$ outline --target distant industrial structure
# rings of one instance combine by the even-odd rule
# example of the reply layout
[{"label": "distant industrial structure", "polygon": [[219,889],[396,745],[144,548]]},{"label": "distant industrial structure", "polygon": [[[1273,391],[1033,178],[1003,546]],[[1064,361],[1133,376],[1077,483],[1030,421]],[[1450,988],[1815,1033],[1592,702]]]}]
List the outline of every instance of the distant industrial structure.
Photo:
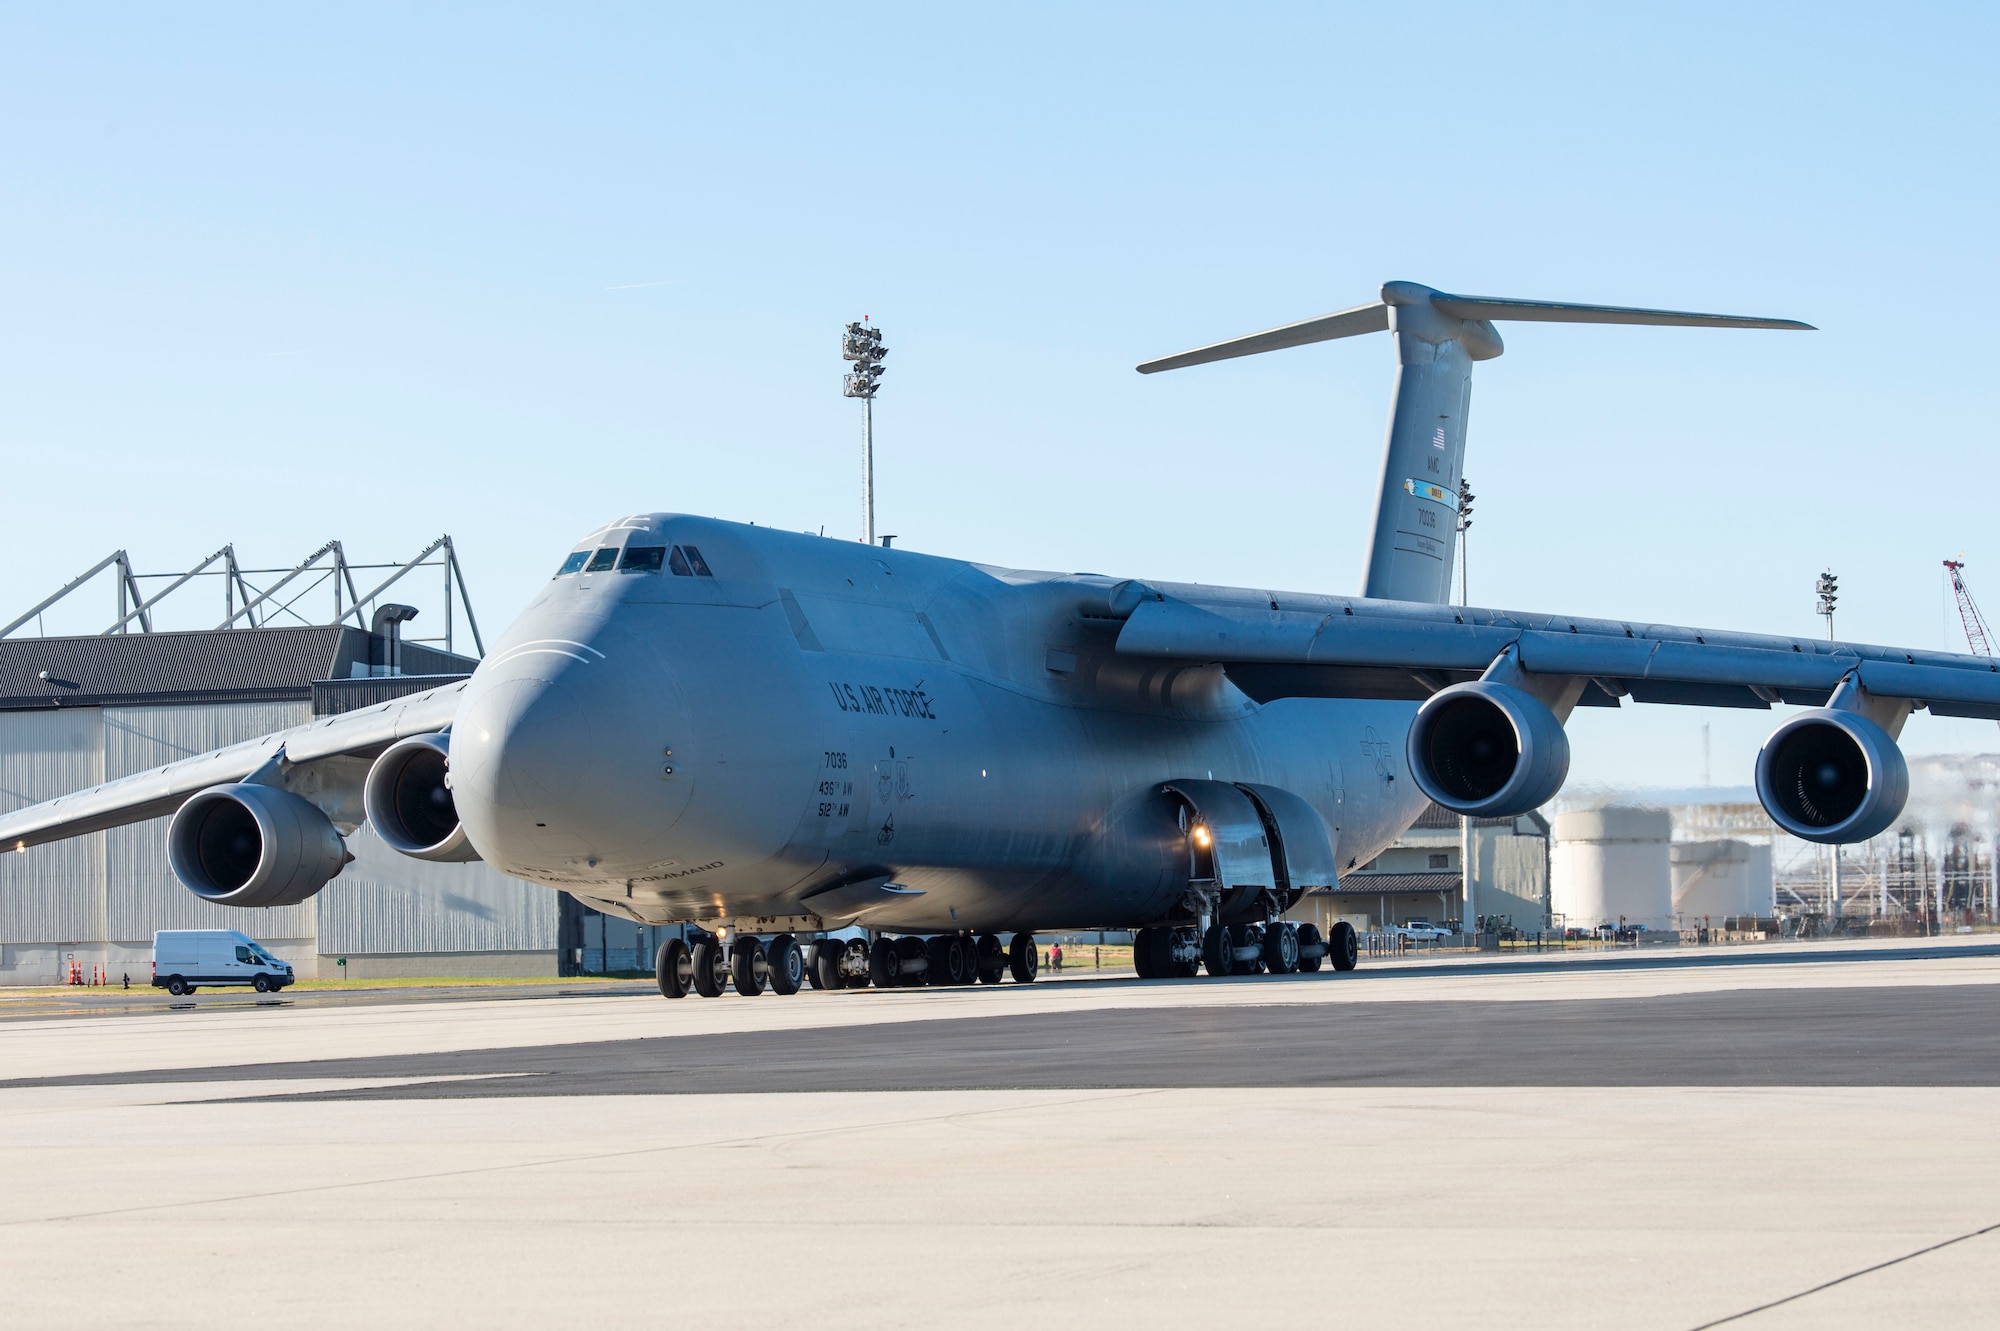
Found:
[{"label": "distant industrial structure", "polygon": [[[122,549],[107,557],[0,630],[0,808],[13,809],[239,741],[463,678],[478,659],[452,651],[461,624],[479,649],[479,632],[450,538],[441,536],[414,559],[393,565],[356,565],[334,541],[287,569],[247,569],[228,545],[183,574],[139,575]],[[321,894],[297,906],[251,911],[214,906],[181,887],[167,864],[163,818],[0,856],[0,985],[55,984],[72,970],[148,980],[152,934],[158,929],[235,928],[251,934],[305,975],[554,974],[559,910],[556,895],[478,864],[425,863],[395,853],[366,826],[347,839],[355,859]],[[109,572],[117,579],[117,613],[105,631],[87,636],[28,636],[23,632],[97,575]],[[440,632],[430,641],[406,636],[415,608],[384,597],[419,574],[443,579]],[[223,605],[215,628],[165,632],[156,621],[205,588]],[[324,599],[329,613],[307,614]]]},{"label": "distant industrial structure", "polygon": [[1534,811],[1518,818],[1473,819],[1468,830],[1461,818],[1431,803],[1398,841],[1373,859],[1342,875],[1336,889],[1308,894],[1289,915],[1301,921],[1311,919],[1323,928],[1342,918],[1361,931],[1379,930],[1421,919],[1436,924],[1464,920],[1466,847],[1471,848],[1473,898],[1478,914],[1492,926],[1532,933],[1547,928],[1550,837],[1549,821]]}]

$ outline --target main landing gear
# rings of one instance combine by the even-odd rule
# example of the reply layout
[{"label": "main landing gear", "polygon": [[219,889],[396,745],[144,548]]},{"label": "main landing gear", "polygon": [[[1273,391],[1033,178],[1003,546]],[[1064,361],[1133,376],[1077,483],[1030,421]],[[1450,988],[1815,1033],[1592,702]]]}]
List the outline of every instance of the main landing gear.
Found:
[{"label": "main landing gear", "polygon": [[715,935],[701,934],[691,944],[675,937],[662,942],[656,954],[656,981],[664,998],[683,998],[690,992],[716,998],[728,989],[753,998],[768,988],[778,995],[790,995],[807,985],[820,990],[930,986],[998,985],[1007,973],[1019,984],[1035,980],[1040,956],[1032,934],[1023,931],[1005,944],[994,934],[904,935],[866,939],[821,939],[802,944],[790,933],[767,939],[741,933],[728,943]]},{"label": "main landing gear", "polygon": [[1134,936],[1134,965],[1141,979],[1190,978],[1204,971],[1210,976],[1317,972],[1329,959],[1336,971],[1353,970],[1358,959],[1358,941],[1351,925],[1340,920],[1324,938],[1316,925],[1278,921],[1267,924],[1210,925],[1205,931],[1185,926],[1157,926],[1140,929]]}]

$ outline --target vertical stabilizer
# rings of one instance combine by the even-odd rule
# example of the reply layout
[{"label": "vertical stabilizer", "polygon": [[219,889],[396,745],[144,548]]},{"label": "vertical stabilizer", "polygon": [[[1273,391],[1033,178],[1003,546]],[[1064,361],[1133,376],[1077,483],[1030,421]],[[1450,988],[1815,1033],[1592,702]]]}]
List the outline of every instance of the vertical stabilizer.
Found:
[{"label": "vertical stabilizer", "polygon": [[1393,282],[1382,288],[1398,355],[1398,378],[1391,406],[1373,535],[1362,594],[1371,598],[1437,603],[1448,602],[1454,560],[1458,485],[1462,473],[1473,362],[1500,355],[1504,345],[1490,322],[1455,318],[1438,312],[1428,299],[1435,293],[1411,283]]},{"label": "vertical stabilizer", "polygon": [[1499,356],[1505,348],[1493,320],[1808,330],[1812,326],[1794,321],[1651,309],[1452,295],[1408,281],[1384,284],[1380,302],[1227,341],[1140,365],[1143,374],[1377,331],[1395,333],[1399,370],[1389,421],[1377,511],[1363,591],[1368,598],[1447,603],[1453,568],[1458,486],[1462,474],[1472,363]]}]

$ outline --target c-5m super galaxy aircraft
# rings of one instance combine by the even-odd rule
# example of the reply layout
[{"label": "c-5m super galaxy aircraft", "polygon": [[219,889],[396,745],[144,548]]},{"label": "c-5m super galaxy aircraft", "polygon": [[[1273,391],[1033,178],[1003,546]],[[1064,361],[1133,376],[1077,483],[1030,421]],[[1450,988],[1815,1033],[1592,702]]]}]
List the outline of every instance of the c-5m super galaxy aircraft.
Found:
[{"label": "c-5m super galaxy aircraft", "polygon": [[[1806,329],[1790,321],[1460,296],[1393,281],[1375,303],[1145,364],[1146,373],[1370,332],[1393,332],[1400,365],[1363,595],[1349,597],[1012,570],[696,517],[656,513],[616,521],[582,540],[469,680],[172,764],[0,817],[0,846],[26,847],[166,814],[173,871],[197,896],[238,907],[295,904],[322,890],[348,861],[343,839],[366,819],[392,847],[419,860],[483,860],[637,922],[699,924],[692,947],[670,940],[657,958],[663,994],[982,982],[1034,979],[1036,929],[1133,928],[1142,977],[1353,967],[1355,936],[1280,919],[1299,896],[1378,854],[1430,801],[1465,816],[1515,816],[1555,796],[1569,768],[1564,723],[1574,708],[1635,702],[1737,707],[1801,704],[1759,752],[1754,779],[1765,810],[1788,833],[1825,843],[1860,841],[1891,826],[1908,793],[1897,737],[1911,711],[2000,719],[2000,674],[1986,658],[1447,605],[1472,362],[1501,354],[1498,320]],[[859,923],[868,939],[824,938]]]}]

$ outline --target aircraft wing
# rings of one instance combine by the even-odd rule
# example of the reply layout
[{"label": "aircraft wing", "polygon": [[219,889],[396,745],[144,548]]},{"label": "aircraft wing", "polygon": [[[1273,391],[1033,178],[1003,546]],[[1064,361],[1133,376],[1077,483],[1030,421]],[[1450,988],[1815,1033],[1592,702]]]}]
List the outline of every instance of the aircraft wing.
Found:
[{"label": "aircraft wing", "polygon": [[1240,689],[1259,702],[1294,696],[1425,699],[1444,686],[1480,677],[1511,645],[1526,672],[1588,680],[1580,705],[1615,706],[1626,696],[1637,702],[1760,708],[1780,702],[1822,707],[1843,679],[1853,673],[1868,694],[1902,700],[1940,715],[2000,719],[2000,663],[1985,657],[1828,641],[1422,603],[1255,593],[1244,595],[1188,587],[1141,601],[1120,628],[1116,648],[1120,654],[1220,663]]},{"label": "aircraft wing", "polygon": [[343,755],[369,756],[401,738],[443,730],[453,721],[466,682],[461,682],[349,712],[157,767],[0,816],[0,848],[15,850],[170,814],[189,796],[212,785],[243,780],[275,760],[292,765]]}]

